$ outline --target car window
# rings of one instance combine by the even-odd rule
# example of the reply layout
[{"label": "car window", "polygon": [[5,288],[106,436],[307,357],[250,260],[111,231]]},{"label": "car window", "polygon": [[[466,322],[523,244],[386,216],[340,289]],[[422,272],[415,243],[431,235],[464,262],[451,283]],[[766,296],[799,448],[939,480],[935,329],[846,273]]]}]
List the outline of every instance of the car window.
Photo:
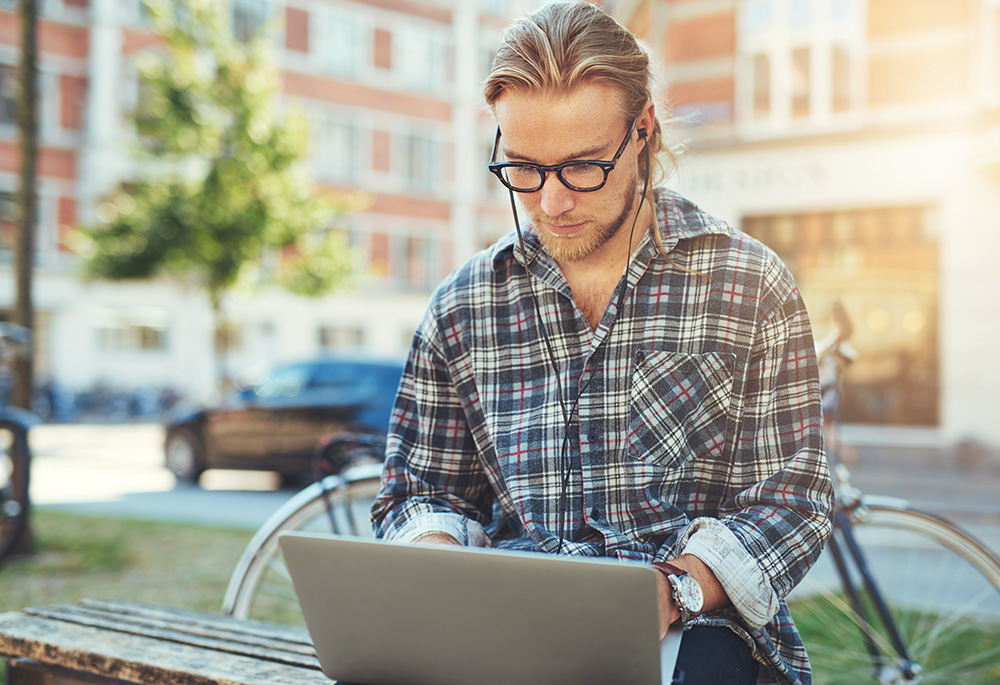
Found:
[{"label": "car window", "polygon": [[372,378],[370,370],[364,366],[356,364],[324,364],[317,368],[310,385],[313,389],[337,389],[357,391],[366,391],[370,389]]},{"label": "car window", "polygon": [[308,369],[302,364],[277,369],[254,390],[260,398],[270,398],[293,397],[299,394],[308,380]]}]

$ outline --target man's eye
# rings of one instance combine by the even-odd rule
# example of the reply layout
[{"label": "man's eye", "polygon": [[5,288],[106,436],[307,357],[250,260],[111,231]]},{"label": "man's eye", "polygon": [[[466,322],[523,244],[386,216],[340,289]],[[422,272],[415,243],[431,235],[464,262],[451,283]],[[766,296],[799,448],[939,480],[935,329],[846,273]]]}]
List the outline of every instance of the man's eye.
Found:
[{"label": "man's eye", "polygon": [[564,175],[576,178],[588,179],[589,178],[603,178],[603,172],[602,168],[596,165],[588,163],[570,164],[563,168]]}]

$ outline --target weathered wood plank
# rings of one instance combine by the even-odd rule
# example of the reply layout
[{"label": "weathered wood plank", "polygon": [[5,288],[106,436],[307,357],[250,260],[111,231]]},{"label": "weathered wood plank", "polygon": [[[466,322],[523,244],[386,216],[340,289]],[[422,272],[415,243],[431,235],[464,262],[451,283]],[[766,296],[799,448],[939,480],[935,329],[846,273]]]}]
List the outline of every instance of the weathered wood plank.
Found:
[{"label": "weathered wood plank", "polygon": [[190,609],[128,600],[117,600],[109,601],[84,599],[78,604],[80,606],[116,612],[123,615],[132,614],[194,624],[215,626],[248,634],[269,637],[295,643],[311,644],[307,631],[303,627],[290,626],[245,619],[240,619],[220,614],[216,615]]},{"label": "weathered wood plank", "polygon": [[12,659],[7,661],[6,680],[5,685],[128,685],[124,681],[73,671],[50,665],[41,664],[27,659]]},{"label": "weathered wood plank", "polygon": [[137,635],[167,642],[198,647],[309,668],[318,668],[312,646],[307,637],[305,642],[292,642],[271,639],[260,635],[246,634],[230,628],[223,629],[206,622],[196,623],[172,623],[157,619],[147,619],[134,615],[123,616],[114,612],[102,611],[76,606],[55,606],[23,610],[26,614],[104,630]]},{"label": "weathered wood plank", "polygon": [[[0,614],[0,654],[31,659],[39,663],[118,679],[127,683],[170,683],[178,685],[330,685],[331,681],[320,672],[314,658],[312,667],[293,665],[218,649],[207,645],[199,646],[150,636],[86,625],[53,617],[23,612]],[[214,617],[206,614],[187,615],[196,622],[214,624]],[[266,633],[267,624],[248,622],[252,631]],[[221,617],[230,631],[238,633],[228,617]],[[135,606],[130,611],[141,613]],[[104,609],[113,613],[113,606]]]}]

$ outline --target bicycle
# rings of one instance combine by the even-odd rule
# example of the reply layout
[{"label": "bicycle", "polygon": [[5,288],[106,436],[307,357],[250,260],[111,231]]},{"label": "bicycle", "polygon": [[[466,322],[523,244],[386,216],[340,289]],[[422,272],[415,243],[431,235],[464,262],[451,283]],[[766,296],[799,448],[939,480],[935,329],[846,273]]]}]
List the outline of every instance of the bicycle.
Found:
[{"label": "bicycle", "polygon": [[805,643],[816,683],[877,683],[881,685],[909,683],[1000,683],[1000,560],[980,541],[943,517],[912,508],[905,500],[865,495],[851,484],[850,472],[840,459],[838,424],[844,372],[857,355],[848,343],[853,328],[843,306],[834,306],[835,330],[818,344],[828,447],[827,452],[837,492],[834,532],[823,555],[789,599],[793,616]]},{"label": "bicycle", "polygon": [[31,334],[28,329],[6,322],[0,322],[0,562],[14,551],[26,528],[30,510],[29,496],[30,452],[27,436],[30,427],[39,421],[30,411],[7,405],[13,377],[10,366],[13,359],[30,350]]}]

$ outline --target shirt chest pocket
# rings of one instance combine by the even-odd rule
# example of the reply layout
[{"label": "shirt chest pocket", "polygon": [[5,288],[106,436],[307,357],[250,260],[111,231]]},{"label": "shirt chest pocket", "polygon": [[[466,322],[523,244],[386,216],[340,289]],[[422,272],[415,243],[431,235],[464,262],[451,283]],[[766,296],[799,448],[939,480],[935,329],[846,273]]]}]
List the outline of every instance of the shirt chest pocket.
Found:
[{"label": "shirt chest pocket", "polygon": [[696,355],[652,350],[641,352],[636,362],[630,399],[628,453],[631,458],[663,468],[699,459],[721,457],[725,446],[727,421],[733,384],[734,355],[715,353]]}]

